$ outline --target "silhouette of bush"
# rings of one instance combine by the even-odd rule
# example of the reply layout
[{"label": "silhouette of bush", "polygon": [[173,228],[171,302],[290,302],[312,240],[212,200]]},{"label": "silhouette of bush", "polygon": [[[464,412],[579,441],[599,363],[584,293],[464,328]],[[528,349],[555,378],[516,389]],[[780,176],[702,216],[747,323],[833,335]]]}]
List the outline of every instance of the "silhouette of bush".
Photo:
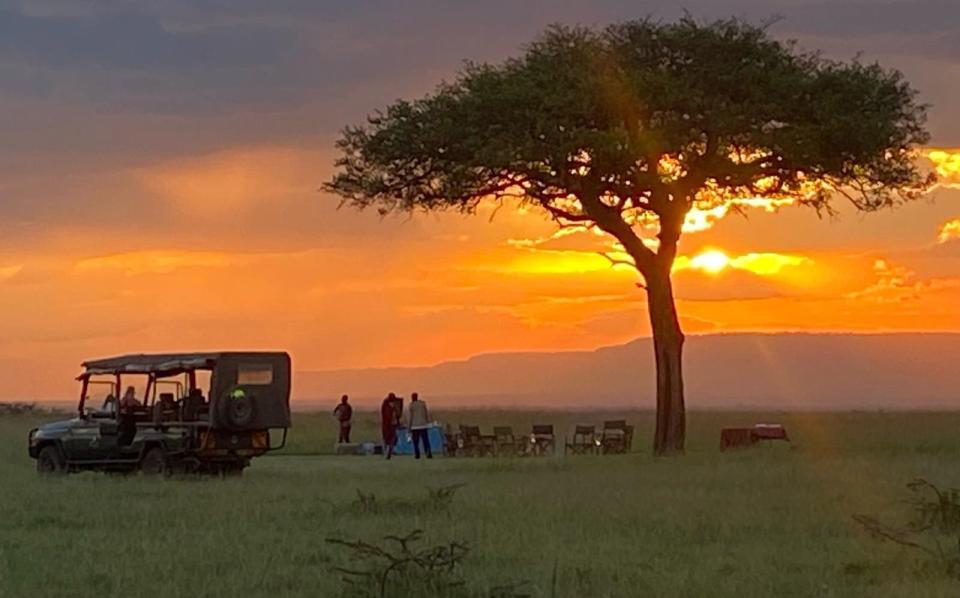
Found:
[{"label": "silhouette of bush", "polygon": [[853,515],[853,519],[865,529],[871,537],[882,542],[889,542],[920,553],[950,576],[960,579],[960,489],[942,489],[927,480],[917,478],[906,485],[913,495],[904,501],[913,508],[914,517],[901,526],[884,523],[875,516],[860,514]]},{"label": "silhouette of bush", "polygon": [[418,529],[401,536],[385,536],[380,544],[375,544],[361,540],[349,541],[332,538],[325,539],[327,543],[347,549],[350,566],[336,566],[331,569],[339,574],[349,589],[349,595],[385,598],[389,595],[399,596],[414,595],[432,595],[455,596],[462,594],[464,583],[458,576],[459,567],[470,550],[465,543],[457,541],[438,544],[421,548],[417,546],[422,539],[423,531]]}]

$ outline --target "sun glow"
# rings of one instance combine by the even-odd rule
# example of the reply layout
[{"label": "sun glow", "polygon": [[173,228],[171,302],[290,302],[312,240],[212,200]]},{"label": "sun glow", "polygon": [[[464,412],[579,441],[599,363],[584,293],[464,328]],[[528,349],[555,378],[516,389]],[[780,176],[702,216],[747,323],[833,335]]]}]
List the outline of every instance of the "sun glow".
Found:
[{"label": "sun glow", "polygon": [[689,263],[691,268],[701,270],[710,274],[715,274],[719,273],[731,265],[731,259],[723,251],[717,250],[709,250],[692,257]]},{"label": "sun glow", "polygon": [[788,255],[773,253],[749,253],[732,257],[720,249],[708,249],[692,257],[681,256],[676,259],[673,270],[697,270],[712,275],[717,275],[728,269],[732,269],[746,271],[759,276],[772,276],[780,274],[785,268],[799,266],[812,263],[810,259],[802,256]]},{"label": "sun glow", "polygon": [[591,272],[603,272],[610,268],[610,262],[598,253],[570,250],[535,249],[516,256],[506,265],[487,265],[477,268],[483,270],[487,270],[512,274],[525,275],[581,274]]}]

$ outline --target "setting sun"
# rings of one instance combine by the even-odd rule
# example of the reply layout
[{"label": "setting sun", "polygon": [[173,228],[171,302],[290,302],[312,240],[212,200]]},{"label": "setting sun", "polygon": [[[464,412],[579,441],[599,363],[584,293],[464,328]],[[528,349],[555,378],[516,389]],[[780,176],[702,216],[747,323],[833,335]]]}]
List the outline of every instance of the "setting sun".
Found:
[{"label": "setting sun", "polygon": [[730,259],[723,251],[717,250],[708,250],[690,259],[690,267],[712,274],[716,274],[727,268],[730,264]]}]

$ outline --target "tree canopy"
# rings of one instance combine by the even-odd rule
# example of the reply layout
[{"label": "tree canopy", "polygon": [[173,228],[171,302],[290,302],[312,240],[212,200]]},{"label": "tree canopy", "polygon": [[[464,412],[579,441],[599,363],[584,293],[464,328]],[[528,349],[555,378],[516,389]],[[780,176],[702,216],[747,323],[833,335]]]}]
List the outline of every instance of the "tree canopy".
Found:
[{"label": "tree canopy", "polygon": [[[927,141],[924,108],[900,73],[857,61],[841,63],[798,51],[793,44],[772,39],[765,29],[735,19],[705,24],[686,18],[670,25],[642,19],[597,30],[552,26],[520,56],[499,65],[467,64],[458,78],[418,101],[399,101],[369,118],[366,126],[348,127],[340,141],[339,173],[326,186],[352,205],[390,210],[474,209],[483,198],[513,196],[540,207],[561,223],[593,222],[622,242],[632,236],[615,228],[658,221],[661,241],[674,241],[690,207],[707,208],[736,196],[782,198],[828,211],[834,198],[843,196],[861,210],[874,210],[916,197],[928,183],[914,162],[913,147]],[[633,258],[650,258],[643,246],[625,247]]]}]

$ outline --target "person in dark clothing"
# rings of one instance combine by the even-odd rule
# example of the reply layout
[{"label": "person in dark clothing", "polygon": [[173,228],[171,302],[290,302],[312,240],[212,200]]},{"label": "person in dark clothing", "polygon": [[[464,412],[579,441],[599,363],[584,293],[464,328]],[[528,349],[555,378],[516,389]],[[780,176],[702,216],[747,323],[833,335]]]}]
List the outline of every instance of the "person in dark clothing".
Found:
[{"label": "person in dark clothing", "polygon": [[352,422],[352,414],[353,410],[348,401],[349,397],[346,394],[341,397],[341,401],[334,410],[334,416],[338,419],[339,425],[339,433],[338,444],[350,443],[350,434]]},{"label": "person in dark clothing", "polygon": [[427,458],[432,460],[432,453],[429,440],[428,433],[430,426],[430,421],[429,412],[425,402],[419,399],[418,393],[411,394],[411,402],[409,408],[409,428],[412,434],[412,440],[416,459],[420,459],[420,445],[422,445]]},{"label": "person in dark clothing", "polygon": [[392,456],[397,437],[397,429],[399,426],[399,411],[397,408],[400,401],[392,391],[383,401],[381,407],[381,427],[383,442],[383,451],[388,461]]},{"label": "person in dark clothing", "polygon": [[136,392],[134,386],[129,386],[119,403],[118,426],[118,437],[117,441],[119,446],[124,447],[131,445],[136,435],[136,423],[134,410],[141,407],[141,403],[136,399]]},{"label": "person in dark clothing", "polygon": [[142,406],[140,402],[136,397],[136,390],[133,386],[129,386],[126,390],[119,404],[121,412],[125,411],[132,412],[133,410]]}]

